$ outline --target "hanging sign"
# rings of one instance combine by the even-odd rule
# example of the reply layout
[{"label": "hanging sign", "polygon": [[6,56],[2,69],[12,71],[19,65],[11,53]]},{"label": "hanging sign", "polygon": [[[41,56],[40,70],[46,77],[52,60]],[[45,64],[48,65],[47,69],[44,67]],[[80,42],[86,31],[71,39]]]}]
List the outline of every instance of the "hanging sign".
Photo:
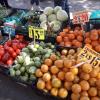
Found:
[{"label": "hanging sign", "polygon": [[82,62],[87,62],[88,60],[88,64],[89,63],[95,67],[96,66],[100,66],[100,54],[90,48],[86,46],[81,50],[81,51],[78,56],[78,60]]},{"label": "hanging sign", "polygon": [[34,38],[38,40],[44,40],[45,38],[45,36],[44,29],[38,28],[32,27],[34,26],[29,26],[29,36],[30,38]]},{"label": "hanging sign", "polygon": [[81,24],[88,22],[89,22],[89,18],[88,11],[81,11],[73,13],[73,24],[80,24],[83,23]]}]

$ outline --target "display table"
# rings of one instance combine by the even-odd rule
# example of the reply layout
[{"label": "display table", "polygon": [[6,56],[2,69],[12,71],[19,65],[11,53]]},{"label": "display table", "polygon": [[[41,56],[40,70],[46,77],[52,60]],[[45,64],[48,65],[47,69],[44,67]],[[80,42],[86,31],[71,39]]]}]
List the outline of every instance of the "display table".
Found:
[{"label": "display table", "polygon": [[[44,98],[36,94],[35,93],[30,87],[25,87],[20,85],[16,83],[12,80],[11,80],[3,75],[1,73],[0,76],[0,100],[46,100],[46,98]],[[53,99],[49,99],[47,100],[51,100]]]}]

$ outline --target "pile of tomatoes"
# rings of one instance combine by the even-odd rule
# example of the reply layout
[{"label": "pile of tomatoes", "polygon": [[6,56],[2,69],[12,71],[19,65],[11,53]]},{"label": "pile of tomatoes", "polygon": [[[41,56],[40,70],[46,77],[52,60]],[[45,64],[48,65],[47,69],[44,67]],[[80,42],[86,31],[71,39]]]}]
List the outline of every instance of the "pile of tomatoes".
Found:
[{"label": "pile of tomatoes", "polygon": [[0,63],[3,64],[8,65],[8,66],[12,65],[15,59],[20,53],[20,52],[22,49],[23,48],[27,46],[28,44],[28,42],[24,40],[24,36],[22,35],[16,35],[14,39],[12,40],[8,40],[4,45],[0,45]]}]

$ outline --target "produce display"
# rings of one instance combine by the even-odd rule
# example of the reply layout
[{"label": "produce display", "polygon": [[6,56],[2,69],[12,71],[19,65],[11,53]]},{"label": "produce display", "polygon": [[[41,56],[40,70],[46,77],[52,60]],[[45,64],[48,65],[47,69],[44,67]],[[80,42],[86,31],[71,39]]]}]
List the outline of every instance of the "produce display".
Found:
[{"label": "produce display", "polygon": [[21,49],[28,45],[28,42],[24,40],[24,36],[22,35],[16,35],[16,37],[12,40],[8,40],[4,45],[0,45],[0,64],[9,65],[6,67],[10,67],[13,63],[15,59],[20,53]]},{"label": "produce display", "polygon": [[81,63],[77,61],[77,55],[81,48],[79,48],[76,53],[74,49],[66,50],[62,50],[60,58],[58,58],[57,59],[56,54],[52,54],[49,58],[45,59],[44,63],[42,64],[40,68],[37,69],[35,73],[36,77],[38,77],[38,80],[36,85],[38,89],[45,91],[47,93],[49,93],[54,96],[59,96],[61,98],[66,98],[71,90],[72,94],[71,92],[71,100],[99,100],[100,98],[99,92],[100,86],[100,67],[98,66],[94,68],[90,64],[86,63],[82,65],[78,66],[80,67],[76,67],[74,66],[78,64]]},{"label": "produce display", "polygon": [[93,29],[95,30],[91,30],[90,32],[85,33],[85,44],[90,44],[91,46],[91,48],[100,53],[100,30]]},{"label": "produce display", "polygon": [[46,29],[44,30],[51,32],[48,34],[58,32],[62,27],[63,22],[67,21],[68,17],[67,13],[65,12],[67,11],[62,10],[62,8],[58,6],[57,5],[54,9],[51,7],[46,7],[43,12],[44,13],[40,15],[40,20],[41,22],[40,27]]},{"label": "produce display", "polygon": [[22,49],[22,51],[19,56],[18,55],[15,61],[15,63],[10,69],[10,76],[15,77],[16,77],[21,80],[27,82],[27,81],[30,82],[35,80],[36,78],[35,74],[35,70],[40,67],[44,60],[49,57],[54,50],[54,45],[53,45],[50,43],[44,44],[46,43],[42,42],[38,44],[34,45],[36,46],[34,47],[33,43],[34,42],[30,43],[27,47]]},{"label": "produce display", "polygon": [[[3,70],[5,74],[21,83],[22,83],[33,86],[32,88],[38,90],[38,92],[42,91],[42,93],[40,93],[46,96],[50,95],[48,96],[56,97],[61,100],[69,98],[69,100],[100,100],[100,66],[99,61],[100,59],[97,59],[94,54],[90,56],[88,52],[86,55],[86,59],[89,57],[93,57],[92,61],[98,61],[97,64],[99,66],[94,66],[87,61],[85,62],[79,61],[79,57],[78,56],[85,45],[96,51],[99,56],[100,50],[100,29],[93,29],[88,32],[85,32],[81,27],[77,27],[77,24],[74,29],[73,26],[68,26],[64,27],[68,19],[68,15],[66,11],[61,8],[60,6],[57,6],[53,8],[51,7],[47,7],[42,11],[44,12],[38,11],[28,11],[20,10],[13,16],[7,17],[9,18],[4,18],[5,22],[14,21],[15,21],[18,26],[25,28],[27,31],[29,26],[33,26],[35,29],[30,32],[30,34],[35,35],[34,36],[38,35],[38,37],[43,37],[42,31],[39,29],[43,28],[45,31],[46,35],[44,40],[43,41],[35,39],[30,39],[27,32],[24,35],[24,32],[20,33],[20,35],[17,34],[13,37],[9,35],[9,37],[4,41],[3,35],[6,35],[4,34],[2,35],[0,30],[0,68],[4,67],[6,70]],[[84,59],[85,59],[85,56],[81,54]],[[38,30],[34,31],[34,30],[38,28]],[[59,50],[56,48],[59,47]],[[20,25],[24,25],[24,27],[22,26]],[[47,42],[42,42],[45,41]]]},{"label": "produce display", "polygon": [[70,47],[77,47],[75,48],[82,47],[83,46],[84,36],[83,35],[83,31],[81,30],[79,29],[81,28],[77,29],[77,27],[73,30],[69,27],[64,29],[63,30],[63,31],[59,33],[57,37],[56,38],[57,44],[61,46]]}]

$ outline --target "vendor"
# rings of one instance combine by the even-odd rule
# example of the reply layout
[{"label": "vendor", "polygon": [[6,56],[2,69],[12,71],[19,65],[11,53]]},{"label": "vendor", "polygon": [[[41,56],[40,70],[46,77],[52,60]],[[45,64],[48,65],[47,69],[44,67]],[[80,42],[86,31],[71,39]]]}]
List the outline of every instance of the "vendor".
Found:
[{"label": "vendor", "polygon": [[34,8],[33,6],[35,2],[36,5],[36,9],[35,7],[36,10],[41,10],[41,7],[39,5],[39,0],[31,0],[32,7],[31,10],[33,10]]}]

